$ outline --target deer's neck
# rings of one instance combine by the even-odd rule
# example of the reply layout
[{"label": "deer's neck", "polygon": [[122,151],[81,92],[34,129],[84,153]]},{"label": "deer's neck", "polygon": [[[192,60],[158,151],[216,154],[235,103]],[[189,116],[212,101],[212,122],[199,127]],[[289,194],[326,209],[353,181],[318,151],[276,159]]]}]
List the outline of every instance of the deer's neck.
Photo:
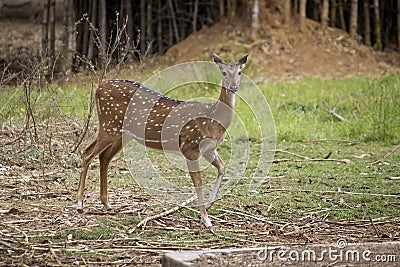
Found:
[{"label": "deer's neck", "polygon": [[222,87],[219,98],[218,100],[231,108],[233,113],[233,111],[235,107],[235,102],[236,94],[233,92],[229,90],[224,87]]},{"label": "deer's neck", "polygon": [[215,102],[213,106],[212,113],[212,117],[225,128],[225,130],[228,128],[232,121],[233,120],[235,104],[235,97],[236,97],[235,93],[229,90],[224,87],[222,87],[220,95],[218,101]]}]

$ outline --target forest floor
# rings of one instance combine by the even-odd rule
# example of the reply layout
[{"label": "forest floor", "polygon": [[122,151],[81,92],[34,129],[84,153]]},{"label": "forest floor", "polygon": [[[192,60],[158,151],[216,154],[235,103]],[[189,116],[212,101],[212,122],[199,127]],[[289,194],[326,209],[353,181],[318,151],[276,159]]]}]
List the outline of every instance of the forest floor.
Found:
[{"label": "forest floor", "polygon": [[[3,124],[0,133],[1,152],[0,173],[0,265],[41,266],[92,265],[118,265],[159,266],[162,254],[169,251],[240,247],[258,247],[287,244],[336,243],[339,239],[350,243],[396,241],[400,240],[400,219],[397,212],[399,205],[398,185],[399,173],[399,156],[397,151],[382,160],[391,150],[391,146],[353,140],[303,140],[278,143],[278,148],[299,155],[307,151],[308,157],[299,162],[295,155],[278,154],[272,168],[268,183],[259,188],[260,197],[239,190],[222,197],[209,212],[214,225],[214,231],[202,227],[197,209],[183,208],[176,212],[150,221],[142,228],[135,227],[143,219],[171,208],[163,206],[141,190],[134,180],[126,178],[129,174],[122,156],[116,158],[110,166],[110,200],[114,209],[106,213],[98,199],[98,159],[91,166],[86,189],[85,214],[78,214],[75,209],[75,196],[80,167],[80,153],[70,153],[77,140],[75,125],[52,118],[51,123],[37,122],[38,141],[32,134],[32,128],[25,132],[22,125]],[[299,33],[294,25],[281,25],[272,15],[260,30],[260,38],[252,39],[242,24],[219,24],[191,35],[185,40],[169,49],[165,56],[149,58],[143,74],[134,73],[131,68],[109,72],[112,77],[146,76],[150,72],[172,64],[195,60],[209,60],[209,53],[213,51],[228,59],[236,58],[250,50],[252,54],[247,73],[260,83],[299,80],[306,77],[320,77],[326,79],[343,79],[351,77],[378,77],[385,73],[398,71],[399,53],[376,52],[352,39],[345,32],[335,29],[321,30],[319,24],[309,21],[306,33]],[[40,26],[21,21],[0,21],[0,62],[8,64],[17,72],[33,52],[31,47],[40,47]],[[336,162],[314,162],[309,158],[317,158],[331,151],[341,160],[351,159],[351,164]],[[80,149],[95,137],[95,126],[91,125],[88,135]],[[361,192],[375,191],[375,195],[351,191],[355,182],[361,183],[355,187]],[[370,208],[370,215],[360,216],[359,212]],[[383,186],[375,187],[375,176],[382,182]],[[327,186],[313,192],[314,186]],[[339,188],[330,185],[344,184]]]}]

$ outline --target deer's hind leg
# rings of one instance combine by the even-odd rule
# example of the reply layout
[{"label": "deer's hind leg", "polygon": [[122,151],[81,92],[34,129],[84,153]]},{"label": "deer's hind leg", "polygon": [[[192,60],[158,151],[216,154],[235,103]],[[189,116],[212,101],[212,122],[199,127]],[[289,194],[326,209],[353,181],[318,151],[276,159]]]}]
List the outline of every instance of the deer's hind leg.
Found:
[{"label": "deer's hind leg", "polygon": [[105,206],[106,210],[111,210],[111,207],[109,203],[108,196],[108,170],[109,164],[115,155],[121,150],[122,146],[122,138],[119,138],[113,142],[111,146],[107,147],[104,151],[101,152],[99,156],[100,166],[100,199],[103,205]]}]

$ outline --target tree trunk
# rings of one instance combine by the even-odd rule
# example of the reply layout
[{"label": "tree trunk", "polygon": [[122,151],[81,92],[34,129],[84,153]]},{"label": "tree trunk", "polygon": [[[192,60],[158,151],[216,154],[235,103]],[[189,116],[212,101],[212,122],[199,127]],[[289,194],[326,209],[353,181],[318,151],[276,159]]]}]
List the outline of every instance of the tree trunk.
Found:
[{"label": "tree trunk", "polygon": [[[391,1],[381,1],[380,4],[380,9],[379,7],[381,18],[381,23],[382,27],[381,28],[382,44],[384,43],[389,44],[391,38],[393,39],[394,32],[390,32],[389,28],[393,28],[395,23],[394,22],[393,18],[395,13],[393,6],[393,0],[389,0]],[[389,7],[391,11],[391,15],[386,15],[385,17],[385,12],[383,11],[387,10],[386,7]]]},{"label": "tree trunk", "polygon": [[349,32],[352,37],[355,38],[357,34],[357,30],[358,12],[358,0],[352,0],[351,2],[351,6],[350,23],[350,27]]},{"label": "tree trunk", "polygon": [[49,65],[52,65],[54,61],[55,57],[55,0],[50,0],[49,13],[49,54],[50,60]]},{"label": "tree trunk", "polygon": [[68,29],[67,27],[68,35],[68,48],[67,46],[69,57],[69,61],[71,65],[71,67],[74,67],[75,61],[74,63],[75,58],[76,48],[76,26],[75,22],[76,18],[76,15],[74,11],[74,5],[73,0],[64,0],[67,2],[68,6]]},{"label": "tree trunk", "polygon": [[175,38],[178,43],[180,40],[178,28],[175,14],[173,5],[172,0],[168,0],[168,4],[171,17],[171,21],[175,35]]},{"label": "tree trunk", "polygon": [[397,0],[397,37],[398,47],[400,47],[400,0]]},{"label": "tree trunk", "polygon": [[192,31],[195,32],[197,31],[197,22],[198,10],[199,0],[195,0],[194,5],[193,15],[192,26]]},{"label": "tree trunk", "polygon": [[73,0],[64,0],[63,5],[64,9],[63,20],[62,45],[61,54],[61,58],[60,63],[61,71],[65,73],[73,69],[74,63],[74,58],[76,50],[76,43],[75,18],[74,11]]},{"label": "tree trunk", "polygon": [[295,14],[299,13],[299,0],[294,0],[294,2],[293,6],[294,12]]},{"label": "tree trunk", "polygon": [[238,12],[236,11],[238,11],[237,8],[238,5],[237,0],[231,0],[232,6],[231,13],[232,11],[231,15],[231,19],[234,19]]},{"label": "tree trunk", "polygon": [[49,4],[50,0],[44,0],[43,3],[42,23],[42,57],[47,57],[48,53],[48,30],[49,22],[48,24],[49,16]]},{"label": "tree trunk", "polygon": [[106,0],[99,0],[99,30],[101,50],[102,57],[105,57],[107,52],[107,17]]},{"label": "tree trunk", "polygon": [[144,55],[146,51],[146,1],[144,0],[140,0],[140,51],[141,55]]},{"label": "tree trunk", "polygon": [[368,0],[364,0],[363,3],[364,29],[364,41],[366,45],[371,46],[371,37],[370,20],[370,13],[369,8],[370,10],[369,2]]},{"label": "tree trunk", "polygon": [[375,41],[374,48],[377,50],[381,50],[382,46],[381,32],[380,23],[379,4],[379,0],[374,0],[374,21],[375,27],[374,25]]},{"label": "tree trunk", "polygon": [[338,6],[339,10],[339,22],[340,28],[346,31],[347,31],[346,23],[345,22],[343,8],[343,4],[342,0],[339,0]]},{"label": "tree trunk", "polygon": [[[82,21],[83,32],[82,47],[82,55],[86,56],[88,52],[89,40],[90,35],[89,32],[89,25],[88,21]],[[91,13],[94,11],[90,9],[89,4],[88,2],[83,2],[84,4],[84,10],[88,10],[89,11],[88,18],[89,20]]]},{"label": "tree trunk", "polygon": [[306,8],[307,0],[300,0],[299,13],[300,17],[298,18],[300,19],[299,23],[300,31],[303,32],[304,32],[305,28],[306,12]]},{"label": "tree trunk", "polygon": [[[186,24],[190,24],[192,17],[191,13],[193,12],[189,9],[188,9],[187,13],[189,14],[187,19],[188,23],[179,23],[177,19],[177,24],[178,28],[180,35],[179,33],[180,38],[184,39],[185,36],[188,35],[186,29],[187,29],[189,25]],[[178,13],[184,11],[179,9],[179,4],[178,0],[173,0],[173,5],[176,9],[176,14],[180,14]],[[192,30],[189,28],[190,29],[189,32]],[[175,13],[175,10],[174,11]]]},{"label": "tree trunk", "polygon": [[224,7],[224,0],[219,0],[219,21],[220,21],[224,18],[225,14]]},{"label": "tree trunk", "polygon": [[[174,36],[174,32],[172,24],[172,16],[170,15],[170,19],[168,19],[168,42],[167,46],[171,46],[173,44]],[[169,15],[170,13],[169,9],[170,10],[168,7],[168,9]]]},{"label": "tree trunk", "polygon": [[323,4],[322,8],[321,19],[322,28],[325,29],[327,28],[328,22],[329,5],[329,0],[323,0]]},{"label": "tree trunk", "polygon": [[290,20],[291,14],[291,1],[289,0],[284,0],[284,19],[283,23],[286,24],[288,24]]},{"label": "tree trunk", "polygon": [[161,56],[163,53],[163,40],[162,23],[162,18],[161,14],[162,10],[162,5],[161,0],[157,0],[157,9],[158,7],[157,14],[157,34],[158,42],[157,40],[158,46],[158,52]]},{"label": "tree trunk", "polygon": [[236,7],[237,5],[236,0],[228,0],[227,3],[227,13],[228,21],[232,21],[235,16],[236,12]]},{"label": "tree trunk", "polygon": [[251,11],[252,9],[251,16],[251,34],[254,39],[257,35],[257,33],[259,25],[259,1],[257,0],[253,0],[252,6]]},{"label": "tree trunk", "polygon": [[95,33],[95,29],[97,26],[97,14],[98,10],[97,5],[98,0],[92,0],[91,3],[91,8],[92,12],[90,20],[91,20],[91,28],[88,30],[90,30],[87,57],[89,64],[93,64],[94,54],[96,48],[95,47],[95,37],[96,39]]},{"label": "tree trunk", "polygon": [[140,0],[140,54],[144,55],[146,51],[146,0]]},{"label": "tree trunk", "polygon": [[336,20],[337,4],[337,0],[332,0],[330,12],[330,23],[329,23],[331,27],[335,27],[336,25]]},{"label": "tree trunk", "polygon": [[126,21],[125,22],[126,14],[126,2],[125,0],[121,0],[119,8],[118,19],[118,23],[117,27],[121,29]]},{"label": "tree trunk", "polygon": [[312,3],[312,19],[316,21],[318,21],[319,18],[320,20],[320,13],[319,15],[320,7],[320,0],[313,0]]},{"label": "tree trunk", "polygon": [[132,45],[134,41],[134,18],[132,9],[132,5],[131,0],[125,0],[126,2],[126,6],[127,24],[127,34],[129,38],[129,42],[131,46]]},{"label": "tree trunk", "polygon": [[68,43],[68,18],[69,14],[68,9],[69,5],[68,0],[64,0],[63,3],[64,10],[63,15],[63,19],[62,36],[61,40],[62,42],[62,46],[60,58],[60,67],[62,72],[64,73],[68,72],[71,68],[72,60],[71,62],[69,58]]},{"label": "tree trunk", "polygon": [[[152,4],[153,6],[152,0],[148,0],[147,3],[147,9],[146,20],[147,18],[146,27],[146,36],[148,43],[152,42],[153,36],[153,32],[152,23],[153,19],[152,12]],[[152,48],[150,46],[146,49],[150,51],[147,52],[152,52],[148,49]]]}]

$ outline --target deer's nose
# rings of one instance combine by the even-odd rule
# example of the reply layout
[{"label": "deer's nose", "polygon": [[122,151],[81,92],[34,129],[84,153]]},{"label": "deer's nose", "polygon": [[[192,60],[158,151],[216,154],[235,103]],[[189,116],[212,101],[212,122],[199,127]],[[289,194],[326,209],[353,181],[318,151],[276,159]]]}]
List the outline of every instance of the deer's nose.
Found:
[{"label": "deer's nose", "polygon": [[236,85],[231,85],[230,84],[229,89],[233,91],[237,91],[238,90],[238,86]]}]

